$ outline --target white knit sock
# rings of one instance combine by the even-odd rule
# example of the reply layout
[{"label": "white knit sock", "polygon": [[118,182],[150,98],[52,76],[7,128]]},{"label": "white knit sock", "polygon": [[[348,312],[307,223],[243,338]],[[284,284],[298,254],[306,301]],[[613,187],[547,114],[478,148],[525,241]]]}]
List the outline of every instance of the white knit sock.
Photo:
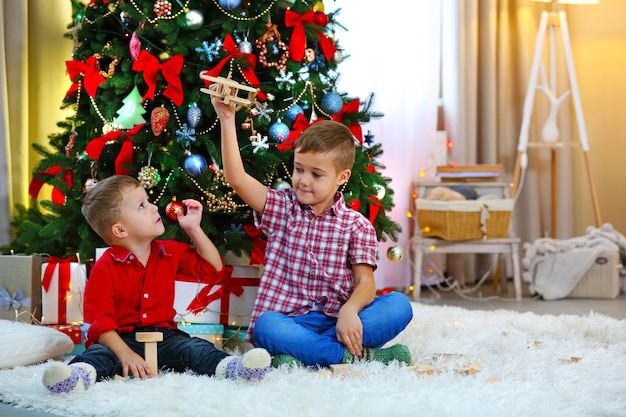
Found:
[{"label": "white knit sock", "polygon": [[246,352],[243,356],[229,356],[220,361],[216,369],[216,377],[219,379],[228,379],[242,381],[259,381],[264,378],[265,374],[269,371],[271,363],[271,357],[265,349],[260,348],[256,348]]},{"label": "white knit sock", "polygon": [[96,377],[96,370],[92,365],[78,362],[70,365],[60,362],[54,362],[49,365],[44,372],[43,379],[43,383],[50,392],[58,394],[79,391],[83,391],[88,389],[95,383]]}]

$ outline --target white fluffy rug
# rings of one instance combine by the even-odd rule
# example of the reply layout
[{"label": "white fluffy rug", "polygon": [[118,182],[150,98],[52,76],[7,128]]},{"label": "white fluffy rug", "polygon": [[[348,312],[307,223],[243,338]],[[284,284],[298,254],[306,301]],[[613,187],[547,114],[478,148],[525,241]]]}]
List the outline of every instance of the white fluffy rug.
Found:
[{"label": "white fluffy rug", "polygon": [[149,380],[98,383],[87,392],[56,396],[48,393],[40,382],[45,364],[0,371],[0,400],[17,406],[67,416],[196,416],[200,417],[233,415],[270,417],[337,416],[465,416],[626,416],[626,321],[595,314],[583,317],[571,315],[554,316],[504,311],[471,311],[453,307],[430,306],[414,303],[415,317],[411,325],[394,341],[410,345],[415,365],[428,365],[434,369],[433,374],[420,374],[409,368],[394,366],[386,367],[373,363],[355,365],[354,374],[346,376],[284,368],[272,371],[264,381],[258,384],[238,383],[185,374],[168,374]]}]

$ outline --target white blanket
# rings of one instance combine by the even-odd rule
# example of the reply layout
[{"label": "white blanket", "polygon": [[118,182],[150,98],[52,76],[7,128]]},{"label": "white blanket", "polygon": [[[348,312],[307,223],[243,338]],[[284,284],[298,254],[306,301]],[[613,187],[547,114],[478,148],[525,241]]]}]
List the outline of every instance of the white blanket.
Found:
[{"label": "white blanket", "polygon": [[619,251],[622,259],[626,253],[626,238],[607,223],[600,228],[588,227],[586,235],[563,240],[557,240],[549,238],[541,238],[532,243],[524,244],[525,255],[522,261],[523,273],[523,279],[530,284],[529,287],[531,292],[541,295],[545,300],[552,300],[566,297],[573,289],[601,253]]}]

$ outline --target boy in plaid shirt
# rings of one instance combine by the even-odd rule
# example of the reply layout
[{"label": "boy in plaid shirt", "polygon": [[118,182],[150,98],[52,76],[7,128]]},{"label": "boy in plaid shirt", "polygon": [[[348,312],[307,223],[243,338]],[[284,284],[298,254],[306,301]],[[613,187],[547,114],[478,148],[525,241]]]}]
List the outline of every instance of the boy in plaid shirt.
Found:
[{"label": "boy in plaid shirt", "polygon": [[295,140],[294,167],[292,177],[292,188],[277,190],[267,187],[245,171],[237,142],[234,107],[225,104],[213,95],[212,103],[220,119],[223,163],[227,181],[241,197],[255,212],[255,221],[268,238],[263,275],[246,338],[273,355],[273,364],[291,363],[318,366],[353,362],[358,359],[373,360],[389,363],[395,360],[410,365],[412,355],[406,346],[398,344],[385,348],[380,348],[400,333],[412,319],[412,308],[406,295],[394,292],[377,297],[374,275],[378,245],[375,230],[369,220],[360,213],[347,207],[338,188],[348,181],[355,158],[355,144],[353,134],[341,123],[325,120],[314,123]]}]

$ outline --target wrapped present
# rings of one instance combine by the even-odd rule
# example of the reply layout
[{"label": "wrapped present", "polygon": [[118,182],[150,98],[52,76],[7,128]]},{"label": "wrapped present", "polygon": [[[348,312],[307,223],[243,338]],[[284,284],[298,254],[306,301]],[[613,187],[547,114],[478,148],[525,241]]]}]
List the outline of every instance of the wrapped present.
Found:
[{"label": "wrapped present", "polygon": [[46,257],[42,255],[0,255],[0,319],[30,323],[41,320],[41,266]]},{"label": "wrapped present", "polygon": [[262,268],[259,266],[226,265],[226,285],[220,285],[203,284],[195,282],[175,281],[175,296],[174,307],[177,313],[177,321],[193,323],[219,323],[225,325],[232,325],[245,326],[249,325],[251,313],[258,290]]},{"label": "wrapped present", "polygon": [[245,341],[245,337],[247,332],[247,327],[232,327],[228,326],[224,328],[223,341],[223,349],[227,351],[234,351],[245,352],[255,347],[250,343]]},{"label": "wrapped present", "polygon": [[217,348],[221,350],[222,349],[222,345],[224,326],[220,324],[210,324],[188,323],[178,323],[178,328],[193,337],[198,337],[209,341]]},{"label": "wrapped present", "polygon": [[95,253],[95,261],[96,261],[110,248],[108,247],[102,247],[100,248],[96,248]]},{"label": "wrapped present", "polygon": [[42,264],[42,276],[41,280],[42,294],[42,323],[47,324],[62,324],[79,323],[84,320],[83,311],[83,298],[86,281],[86,268],[84,264],[79,264],[75,259],[67,258],[63,258],[49,257],[46,263]]},{"label": "wrapped present", "polygon": [[79,355],[83,353],[85,349],[84,344],[85,339],[82,324],[49,324],[45,327],[53,328],[63,333],[68,335],[72,340],[74,344],[73,350],[65,356],[75,356]]}]

